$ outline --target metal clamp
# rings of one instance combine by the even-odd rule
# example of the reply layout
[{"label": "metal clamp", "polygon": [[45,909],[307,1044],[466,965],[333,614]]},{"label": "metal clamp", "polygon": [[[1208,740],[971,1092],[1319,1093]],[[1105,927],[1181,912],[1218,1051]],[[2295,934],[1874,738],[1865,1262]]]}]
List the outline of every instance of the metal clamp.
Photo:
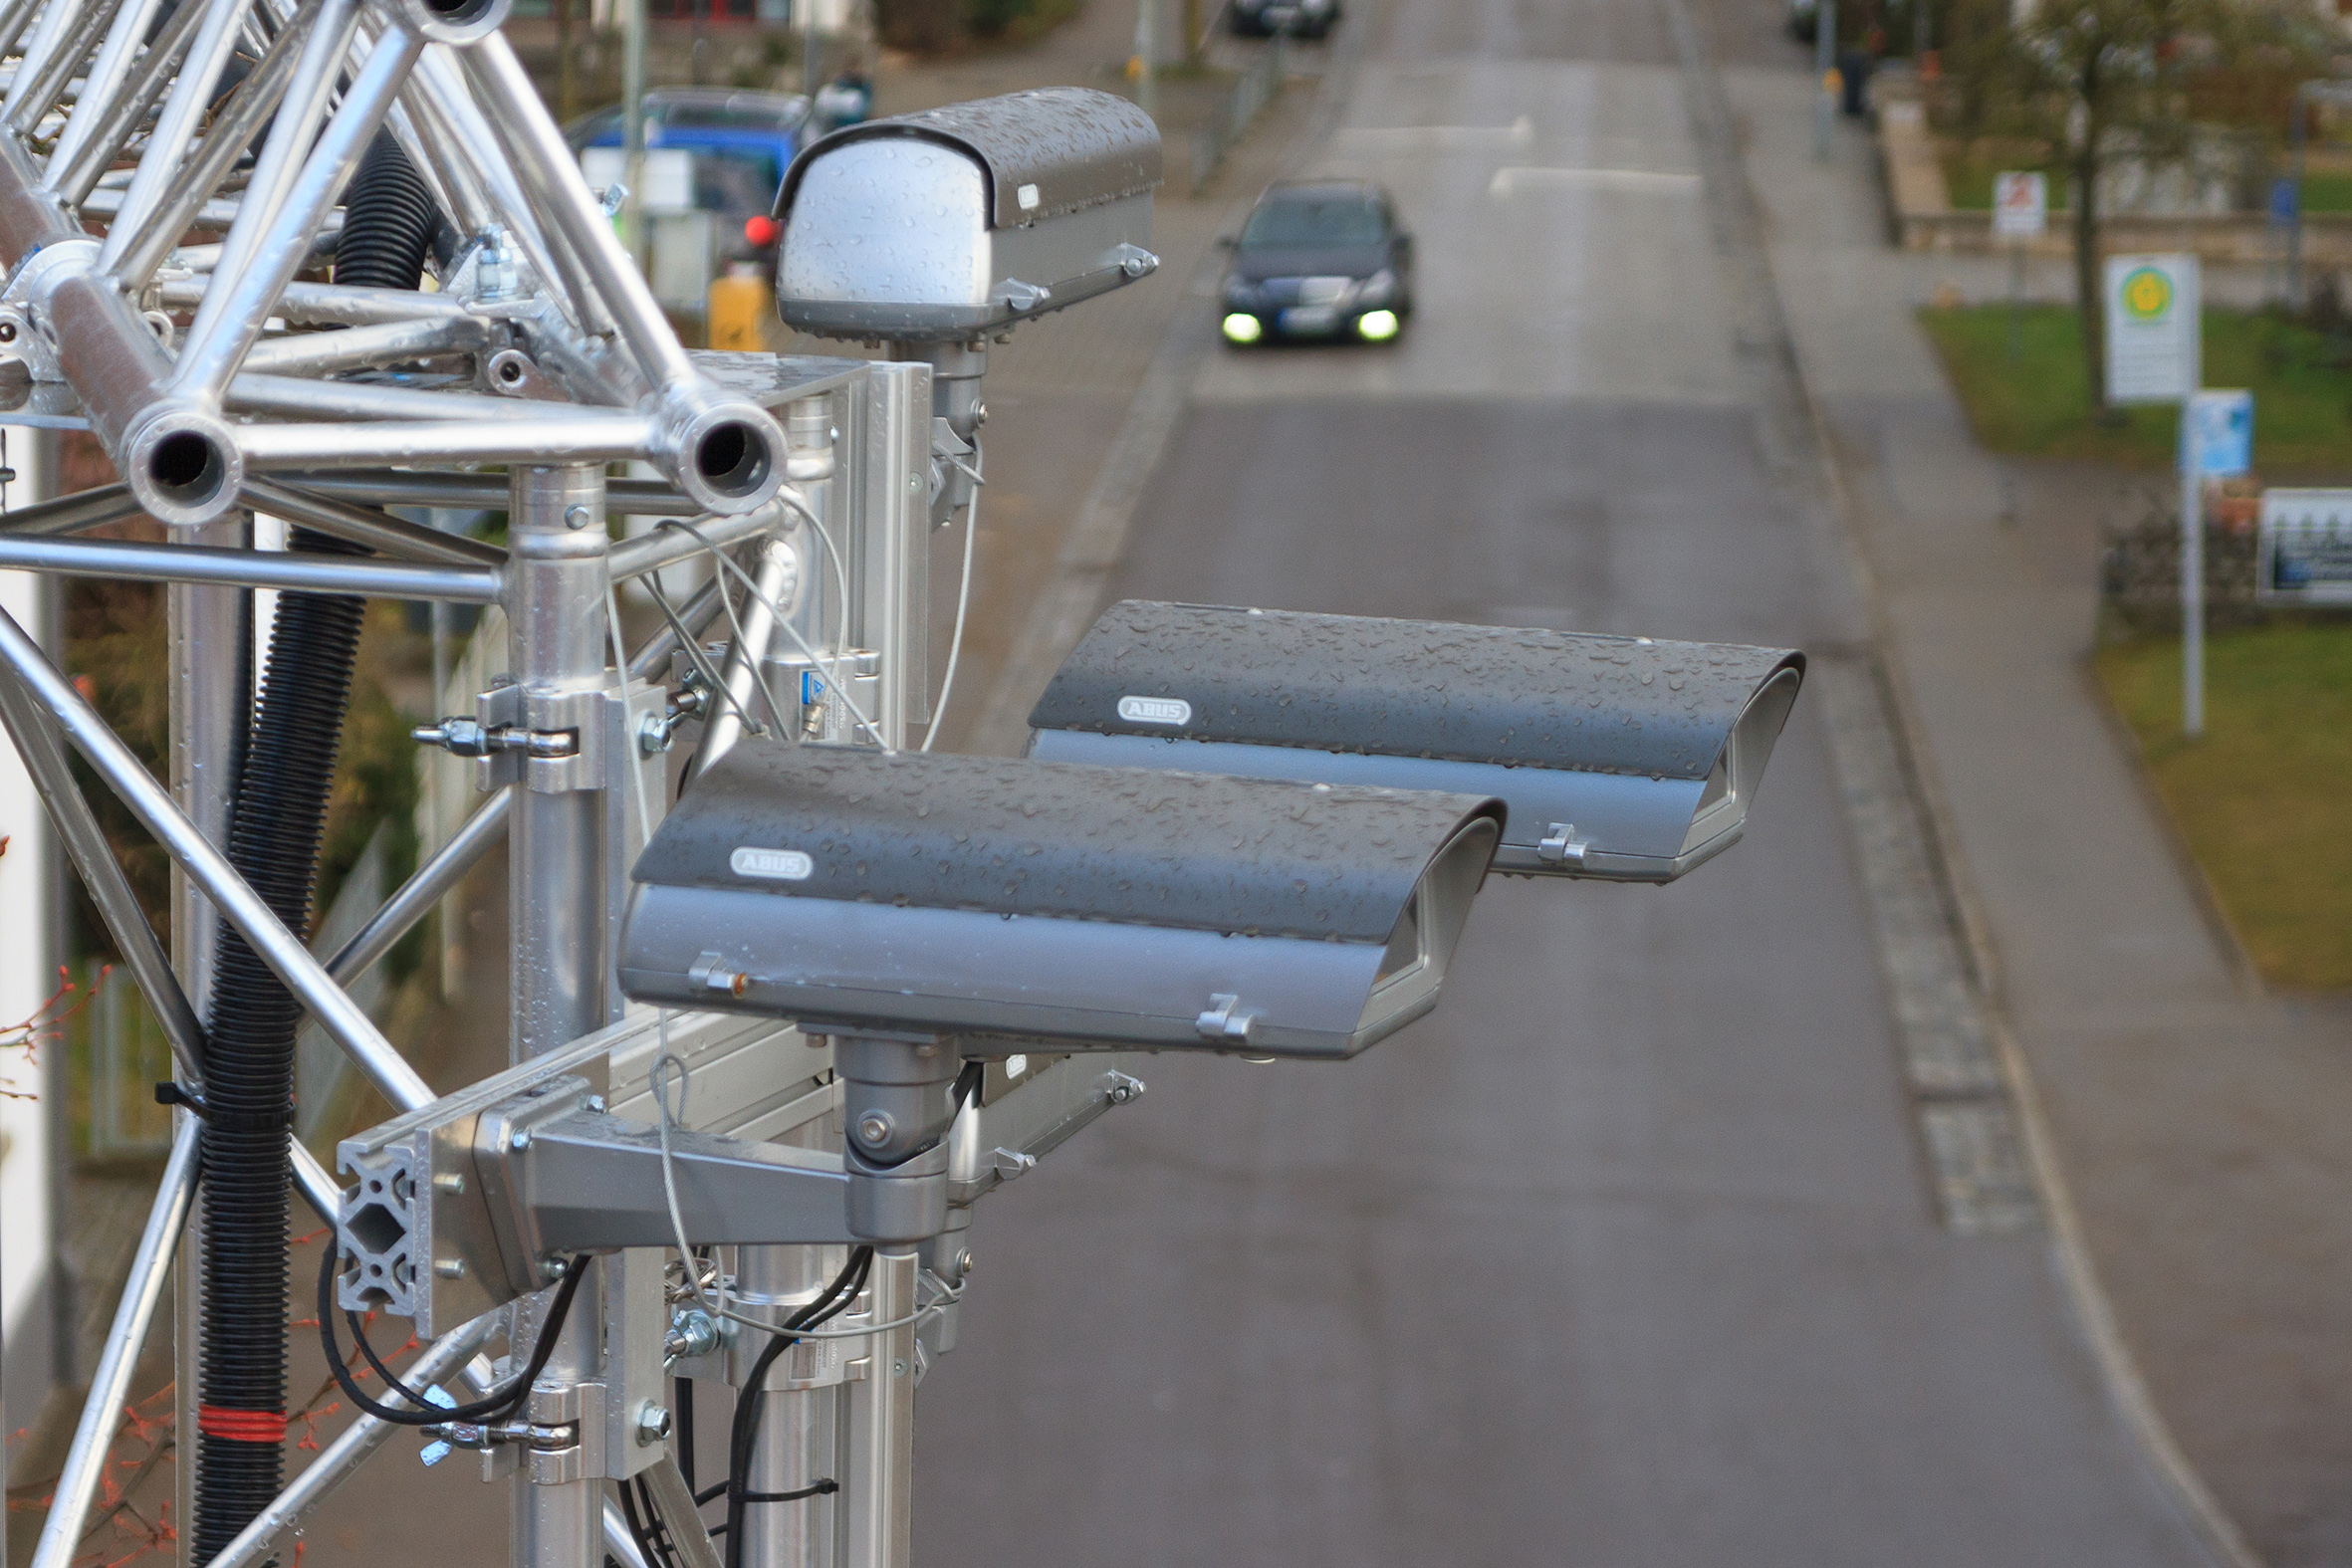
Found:
[{"label": "metal clamp", "polygon": [[1547,863],[1575,866],[1582,865],[1589,846],[1589,841],[1575,837],[1575,826],[1571,823],[1551,823],[1548,835],[1537,842],[1536,851],[1538,858]]},{"label": "metal clamp", "polygon": [[1202,1036],[1212,1041],[1246,1043],[1249,1039],[1255,1014],[1241,1008],[1238,996],[1231,994],[1212,994],[1212,1008],[1200,1014],[1196,1021],[1196,1027]]}]

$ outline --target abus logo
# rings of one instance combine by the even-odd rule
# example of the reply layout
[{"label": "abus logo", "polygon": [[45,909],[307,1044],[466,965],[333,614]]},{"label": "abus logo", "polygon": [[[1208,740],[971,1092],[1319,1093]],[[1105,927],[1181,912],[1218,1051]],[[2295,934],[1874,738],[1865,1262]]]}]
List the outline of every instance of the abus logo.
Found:
[{"label": "abus logo", "polygon": [[1128,722],[1180,726],[1189,723],[1192,715],[1190,704],[1182,699],[1157,698],[1129,695],[1121,698],[1117,705],[1118,717]]},{"label": "abus logo", "polygon": [[730,861],[731,869],[739,876],[784,880],[805,880],[812,875],[814,867],[813,859],[806,852],[768,848],[739,847],[733,851]]}]

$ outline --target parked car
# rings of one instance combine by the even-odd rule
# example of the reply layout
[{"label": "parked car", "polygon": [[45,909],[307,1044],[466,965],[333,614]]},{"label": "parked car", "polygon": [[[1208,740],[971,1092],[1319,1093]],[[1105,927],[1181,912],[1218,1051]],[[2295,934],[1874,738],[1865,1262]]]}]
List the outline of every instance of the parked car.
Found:
[{"label": "parked car", "polygon": [[1232,0],[1229,14],[1231,30],[1241,36],[1271,36],[1279,33],[1301,38],[1318,39],[1325,38],[1342,13],[1339,0]]},{"label": "parked car", "polygon": [[[650,91],[644,97],[646,148],[677,149],[692,154],[691,207],[718,215],[720,229],[729,234],[741,233],[747,220],[771,213],[785,171],[811,129],[809,101],[802,96],[718,89],[673,88]],[[622,112],[617,105],[575,121],[566,134],[576,154],[594,148],[620,148],[623,143]]]},{"label": "parked car", "polygon": [[1382,187],[1359,180],[1276,184],[1262,195],[1237,239],[1228,240],[1233,254],[1222,287],[1224,338],[1239,346],[1275,338],[1332,338],[1378,342],[1396,339],[1413,308],[1413,239],[1399,223],[1391,197]]}]

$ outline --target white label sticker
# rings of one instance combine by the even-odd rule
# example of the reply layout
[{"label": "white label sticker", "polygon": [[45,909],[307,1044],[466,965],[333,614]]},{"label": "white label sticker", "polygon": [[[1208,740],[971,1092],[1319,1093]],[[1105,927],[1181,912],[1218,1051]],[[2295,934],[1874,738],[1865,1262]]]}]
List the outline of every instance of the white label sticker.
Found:
[{"label": "white label sticker", "polygon": [[1180,726],[1188,724],[1192,716],[1190,704],[1183,699],[1158,698],[1130,695],[1121,698],[1116,707],[1120,719],[1130,722]]},{"label": "white label sticker", "polygon": [[738,847],[731,853],[730,868],[739,876],[798,881],[808,879],[813,873],[814,863],[810,855],[802,851],[751,847]]},{"label": "white label sticker", "polygon": [[1025,211],[1035,210],[1040,204],[1041,197],[1038,186],[1033,183],[1025,183],[1018,186],[1016,194],[1019,206]]}]

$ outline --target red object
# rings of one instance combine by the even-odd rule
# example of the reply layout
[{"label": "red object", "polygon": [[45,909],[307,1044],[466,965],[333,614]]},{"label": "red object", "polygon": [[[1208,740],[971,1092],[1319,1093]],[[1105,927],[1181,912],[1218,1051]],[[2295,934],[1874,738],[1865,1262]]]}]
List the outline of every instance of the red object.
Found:
[{"label": "red object", "polygon": [[763,248],[775,243],[781,229],[773,218],[765,215],[755,215],[746,220],[744,231],[746,238],[753,246]]},{"label": "red object", "polygon": [[257,1443],[282,1443],[286,1434],[288,1419],[284,1413],[246,1411],[203,1406],[199,1412],[199,1428],[205,1434],[234,1441]]}]

